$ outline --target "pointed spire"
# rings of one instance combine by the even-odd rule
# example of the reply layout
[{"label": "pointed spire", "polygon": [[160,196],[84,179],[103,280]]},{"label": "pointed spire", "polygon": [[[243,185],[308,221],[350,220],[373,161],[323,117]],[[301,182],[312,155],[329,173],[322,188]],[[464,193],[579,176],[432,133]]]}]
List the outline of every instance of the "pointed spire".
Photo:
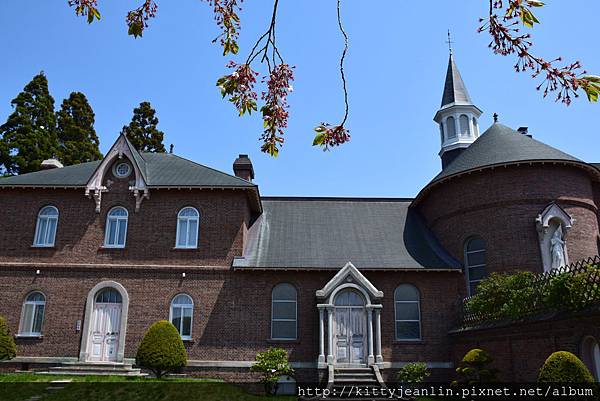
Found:
[{"label": "pointed spire", "polygon": [[472,102],[457,66],[456,66],[452,52],[451,51],[449,58],[448,66],[441,107],[451,104],[464,105],[472,105]]}]

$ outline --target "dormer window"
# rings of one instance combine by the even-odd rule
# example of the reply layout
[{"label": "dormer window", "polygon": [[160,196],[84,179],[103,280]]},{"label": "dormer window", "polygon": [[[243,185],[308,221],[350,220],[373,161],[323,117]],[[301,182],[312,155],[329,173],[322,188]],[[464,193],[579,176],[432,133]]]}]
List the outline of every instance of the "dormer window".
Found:
[{"label": "dormer window", "polygon": [[131,167],[128,163],[124,162],[119,162],[121,163],[116,164],[114,168],[114,175],[119,178],[124,178],[128,177],[131,173]]}]

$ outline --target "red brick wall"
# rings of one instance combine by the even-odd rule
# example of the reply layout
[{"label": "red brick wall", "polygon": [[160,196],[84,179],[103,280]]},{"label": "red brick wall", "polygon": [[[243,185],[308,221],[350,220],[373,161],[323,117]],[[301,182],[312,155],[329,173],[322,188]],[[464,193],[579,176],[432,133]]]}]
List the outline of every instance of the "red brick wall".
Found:
[{"label": "red brick wall", "polygon": [[[102,207],[100,213],[96,213],[94,200],[85,198],[83,189],[53,189],[44,190],[22,189],[0,189],[0,219],[2,226],[0,233],[0,262],[22,262],[139,264],[184,264],[230,266],[233,257],[242,254],[244,232],[249,221],[250,215],[246,194],[241,190],[150,190],[150,198],[143,201],[139,212],[135,212],[135,200],[127,188],[127,183],[122,181],[102,196]],[[198,250],[174,250],[176,235],[177,213],[184,206],[194,206],[201,214]],[[125,206],[129,211],[128,229],[125,249],[103,249],[106,214],[115,205]],[[40,208],[50,204],[57,206],[60,215],[54,249],[32,248],[38,212]]]},{"label": "red brick wall", "polygon": [[597,323],[599,315],[595,313],[587,316],[567,317],[560,320],[555,320],[516,324],[507,327],[491,328],[484,330],[473,330],[452,336],[454,344],[454,360],[457,364],[468,351],[473,348],[481,348],[489,352],[494,359],[493,366],[499,370],[499,379],[510,382],[536,382],[539,370],[550,354],[556,351],[568,351],[573,353],[583,360],[582,349],[582,343],[585,337],[592,336],[600,340],[600,328]]},{"label": "red brick wall", "polygon": [[[157,320],[168,319],[170,302],[175,295],[182,292],[190,294],[194,300],[193,341],[187,343],[189,358],[197,360],[253,360],[257,352],[273,345],[281,346],[288,350],[292,361],[316,362],[318,354],[318,313],[315,291],[322,288],[336,272],[243,272],[224,269],[206,269],[201,272],[187,271],[185,279],[181,277],[182,270],[96,269],[67,268],[61,269],[43,269],[38,277],[33,268],[5,268],[0,271],[0,315],[5,315],[12,333],[18,330],[22,301],[31,290],[43,291],[48,299],[43,332],[45,338],[38,340],[17,340],[19,356],[78,356],[81,334],[75,331],[76,321],[84,319],[86,298],[90,289],[103,280],[113,280],[123,284],[130,297],[128,326],[125,350],[126,357],[134,357],[137,347],[147,327]],[[446,332],[456,323],[456,303],[463,280],[462,273],[366,272],[367,278],[384,293],[382,319],[382,342],[384,361],[421,361],[446,362],[451,360],[451,344]],[[298,341],[286,343],[270,341],[271,289],[280,282],[291,282],[298,290]],[[394,315],[393,290],[401,283],[413,283],[421,292],[422,326],[423,340],[419,342],[397,342],[394,338]]]},{"label": "red brick wall", "polygon": [[556,200],[576,221],[567,238],[568,253],[571,262],[598,254],[598,225],[597,212],[591,180],[586,172],[574,167],[546,164],[542,166],[503,167],[474,173],[456,178],[434,187],[418,205],[428,224],[446,249],[459,260],[463,261],[463,248],[466,240],[472,236],[480,236],[486,243],[488,271],[530,270],[536,272],[542,271],[542,266],[535,220],[547,204]]}]

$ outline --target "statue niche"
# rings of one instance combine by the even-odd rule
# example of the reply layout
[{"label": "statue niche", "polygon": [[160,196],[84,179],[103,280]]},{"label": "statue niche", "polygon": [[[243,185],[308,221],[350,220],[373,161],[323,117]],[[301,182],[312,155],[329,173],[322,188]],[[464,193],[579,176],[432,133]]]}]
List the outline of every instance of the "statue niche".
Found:
[{"label": "statue niche", "polygon": [[572,226],[575,221],[564,209],[557,204],[553,202],[546,207],[536,218],[536,223],[539,239],[540,250],[542,258],[543,270],[548,271],[568,265],[568,255],[566,243],[566,238],[568,231]]}]

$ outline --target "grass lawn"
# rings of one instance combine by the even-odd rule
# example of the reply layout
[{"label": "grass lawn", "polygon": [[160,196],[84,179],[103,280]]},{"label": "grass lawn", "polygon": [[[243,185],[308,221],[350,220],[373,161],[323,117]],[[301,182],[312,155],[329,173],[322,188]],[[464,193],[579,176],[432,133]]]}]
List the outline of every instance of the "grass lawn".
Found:
[{"label": "grass lawn", "polygon": [[[208,379],[178,378],[169,378],[161,380],[133,377],[111,376],[72,376],[20,374],[5,374],[0,376],[0,401],[24,401],[35,395],[43,395],[40,401],[176,401],[180,400],[191,401],[265,401],[269,400],[284,401],[296,400],[296,397],[270,397],[251,395],[235,385]],[[73,380],[61,390],[53,392],[46,392],[46,388],[51,380]]]}]

